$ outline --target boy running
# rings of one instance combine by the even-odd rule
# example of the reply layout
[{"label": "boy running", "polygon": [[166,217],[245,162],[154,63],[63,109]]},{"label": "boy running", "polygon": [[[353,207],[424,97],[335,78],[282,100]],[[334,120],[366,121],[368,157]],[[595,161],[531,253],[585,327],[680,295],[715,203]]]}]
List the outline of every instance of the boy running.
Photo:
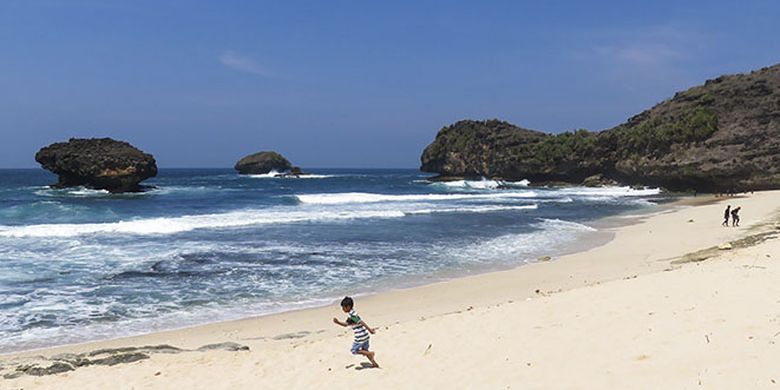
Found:
[{"label": "boy running", "polygon": [[365,356],[371,363],[374,368],[379,367],[374,358],[375,352],[369,351],[369,333],[374,334],[375,330],[369,327],[358,315],[354,309],[354,300],[350,297],[345,297],[341,302],[341,306],[343,311],[348,314],[347,322],[343,322],[334,317],[332,321],[336,324],[344,327],[351,326],[354,333],[354,341],[351,350],[352,354],[359,354]]}]

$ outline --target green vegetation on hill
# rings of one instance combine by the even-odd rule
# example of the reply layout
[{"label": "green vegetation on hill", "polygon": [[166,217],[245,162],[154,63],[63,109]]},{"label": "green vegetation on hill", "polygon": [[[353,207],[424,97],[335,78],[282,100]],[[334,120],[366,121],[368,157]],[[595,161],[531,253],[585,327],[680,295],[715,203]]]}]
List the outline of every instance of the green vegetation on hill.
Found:
[{"label": "green vegetation on hill", "polygon": [[653,118],[634,126],[620,126],[611,131],[606,138],[613,142],[612,146],[617,156],[623,158],[635,156],[648,156],[659,157],[670,152],[672,145],[693,143],[706,141],[716,132],[718,124],[718,118],[712,111],[704,107],[693,107],[681,113],[680,117],[674,120],[664,120],[660,118]]}]

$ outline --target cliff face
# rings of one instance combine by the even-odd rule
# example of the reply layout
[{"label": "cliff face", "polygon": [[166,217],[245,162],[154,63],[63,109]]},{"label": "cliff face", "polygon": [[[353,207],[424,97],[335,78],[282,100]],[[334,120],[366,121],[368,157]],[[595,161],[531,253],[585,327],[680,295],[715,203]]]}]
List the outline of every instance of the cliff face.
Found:
[{"label": "cliff face", "polygon": [[712,192],[758,190],[780,188],[780,64],[750,73],[720,77],[683,92],[633,117],[614,128],[595,133],[582,130],[554,135],[523,129],[502,121],[461,121],[442,129],[434,141],[422,154],[422,170],[455,177],[485,176],[512,180],[527,179],[533,182],[561,181],[578,184],[590,176],[599,174],[606,179],[628,184],[640,184],[664,187],[671,190],[694,190]]},{"label": "cliff face", "polygon": [[521,128],[508,123],[496,120],[480,121],[464,120],[442,129],[437,135],[436,140],[425,149],[422,159],[423,165],[421,170],[429,172],[437,172],[444,175],[497,177],[498,176],[515,176],[529,171],[531,167],[526,166],[515,155],[518,149],[522,149],[529,145],[537,143],[547,137],[545,133]]}]

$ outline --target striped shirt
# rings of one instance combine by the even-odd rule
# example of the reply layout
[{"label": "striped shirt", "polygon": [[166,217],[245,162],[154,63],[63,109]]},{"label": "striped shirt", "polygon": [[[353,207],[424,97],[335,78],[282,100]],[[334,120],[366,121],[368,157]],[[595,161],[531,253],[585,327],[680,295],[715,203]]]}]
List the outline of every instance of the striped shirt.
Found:
[{"label": "striped shirt", "polygon": [[369,340],[369,333],[365,326],[361,325],[361,319],[358,315],[354,309],[348,313],[348,322],[352,328],[354,335],[354,343],[361,343],[365,342]]}]

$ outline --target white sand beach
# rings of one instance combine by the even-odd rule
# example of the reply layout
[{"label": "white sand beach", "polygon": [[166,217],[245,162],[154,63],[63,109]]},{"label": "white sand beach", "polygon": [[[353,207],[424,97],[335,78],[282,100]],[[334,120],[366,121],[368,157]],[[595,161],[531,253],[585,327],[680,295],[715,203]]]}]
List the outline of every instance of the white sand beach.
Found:
[{"label": "white sand beach", "polygon": [[[336,301],[332,306],[106,341],[1,356],[0,389],[229,389],[320,388],[429,389],[456,388],[505,389],[597,389],[610,388],[655,389],[718,388],[727,389],[774,388],[780,385],[780,289],[779,190],[726,199],[699,198],[612,230],[615,238],[601,247],[513,269],[356,298],[356,308],[369,325],[378,328],[370,344],[382,369],[363,369],[364,358],[350,355],[351,332],[330,322],[334,316],[344,317]],[[48,367],[60,360],[107,348],[154,346],[164,344],[183,350],[141,351],[149,358],[115,365],[88,365],[58,374],[39,376],[17,373],[17,368],[28,363]],[[720,223],[725,203],[742,206],[742,228],[723,228]],[[194,351],[205,344],[232,342],[250,349],[234,351],[219,349]],[[95,358],[121,354],[116,352],[95,354]]]}]

